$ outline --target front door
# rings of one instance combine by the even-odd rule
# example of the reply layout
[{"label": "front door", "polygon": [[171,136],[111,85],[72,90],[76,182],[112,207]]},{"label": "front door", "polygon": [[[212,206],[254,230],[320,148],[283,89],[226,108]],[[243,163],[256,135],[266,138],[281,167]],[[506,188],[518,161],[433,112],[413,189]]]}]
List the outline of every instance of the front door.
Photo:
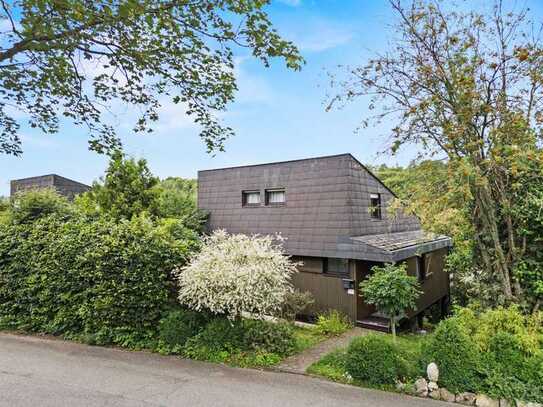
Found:
[{"label": "front door", "polygon": [[376,310],[374,306],[369,304],[365,303],[362,296],[359,291],[359,285],[370,273],[371,267],[377,264],[375,263],[358,260],[356,262],[356,294],[357,308],[356,319],[359,321],[373,314]]}]

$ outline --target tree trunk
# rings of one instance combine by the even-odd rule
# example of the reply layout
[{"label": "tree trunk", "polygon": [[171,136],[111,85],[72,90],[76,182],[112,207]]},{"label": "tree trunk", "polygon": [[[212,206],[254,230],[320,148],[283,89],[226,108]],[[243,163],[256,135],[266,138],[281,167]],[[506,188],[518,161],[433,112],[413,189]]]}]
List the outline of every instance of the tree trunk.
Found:
[{"label": "tree trunk", "polygon": [[390,318],[391,331],[394,344],[395,342],[396,344],[396,329],[395,318],[396,317],[392,316]]},{"label": "tree trunk", "polygon": [[497,272],[501,283],[503,294],[508,301],[514,300],[510,273],[511,263],[507,260],[504,249],[501,242],[499,232],[499,220],[496,207],[496,202],[493,198],[488,185],[473,186],[476,208],[473,214],[475,224],[480,226],[481,232],[477,242],[483,258],[490,258],[491,262],[485,261],[487,267],[493,267],[487,271],[491,274]]}]

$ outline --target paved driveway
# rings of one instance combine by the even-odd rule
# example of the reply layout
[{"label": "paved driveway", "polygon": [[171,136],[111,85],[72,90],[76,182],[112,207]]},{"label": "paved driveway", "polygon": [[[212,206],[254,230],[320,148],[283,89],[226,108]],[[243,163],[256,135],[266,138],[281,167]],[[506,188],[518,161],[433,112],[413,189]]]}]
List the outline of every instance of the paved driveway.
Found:
[{"label": "paved driveway", "polygon": [[239,369],[140,352],[134,352],[87,346],[69,342],[12,335],[0,333],[0,406],[18,407],[23,406],[189,406],[278,406],[282,407],[299,406],[358,406],[400,407],[405,406],[448,406],[444,403],[341,385],[299,375]]}]

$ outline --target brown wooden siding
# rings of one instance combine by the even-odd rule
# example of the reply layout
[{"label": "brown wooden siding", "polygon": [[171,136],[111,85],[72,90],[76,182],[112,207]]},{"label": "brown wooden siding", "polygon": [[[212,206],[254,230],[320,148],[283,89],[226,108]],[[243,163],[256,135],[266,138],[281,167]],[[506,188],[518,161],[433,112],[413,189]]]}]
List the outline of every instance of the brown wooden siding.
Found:
[{"label": "brown wooden siding", "polygon": [[[421,287],[423,293],[419,298],[417,302],[417,310],[409,312],[408,315],[410,317],[427,308],[442,298],[449,294],[449,277],[444,269],[445,263],[445,258],[448,249],[444,248],[425,254],[425,265],[427,278],[422,282]],[[416,276],[416,257],[407,259],[408,269],[408,274]]]},{"label": "brown wooden siding", "polygon": [[355,295],[350,295],[344,287],[342,278],[339,278],[322,274],[307,272],[299,272],[294,275],[293,279],[293,283],[296,289],[302,291],[308,291],[312,293],[315,299],[315,311],[319,312],[331,309],[335,309],[345,314],[354,321],[355,319]]}]

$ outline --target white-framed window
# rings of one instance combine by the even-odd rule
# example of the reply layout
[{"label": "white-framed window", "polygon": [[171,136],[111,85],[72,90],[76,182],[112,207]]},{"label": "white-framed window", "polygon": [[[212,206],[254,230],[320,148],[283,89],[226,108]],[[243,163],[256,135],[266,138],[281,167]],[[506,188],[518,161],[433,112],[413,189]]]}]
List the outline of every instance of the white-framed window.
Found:
[{"label": "white-framed window", "polygon": [[266,205],[278,205],[285,204],[286,202],[286,192],[284,188],[279,188],[275,189],[268,189],[264,192],[266,192]]},{"label": "white-framed window", "polygon": [[242,205],[245,206],[256,206],[260,205],[261,200],[260,195],[260,191],[243,191],[242,194]]}]

